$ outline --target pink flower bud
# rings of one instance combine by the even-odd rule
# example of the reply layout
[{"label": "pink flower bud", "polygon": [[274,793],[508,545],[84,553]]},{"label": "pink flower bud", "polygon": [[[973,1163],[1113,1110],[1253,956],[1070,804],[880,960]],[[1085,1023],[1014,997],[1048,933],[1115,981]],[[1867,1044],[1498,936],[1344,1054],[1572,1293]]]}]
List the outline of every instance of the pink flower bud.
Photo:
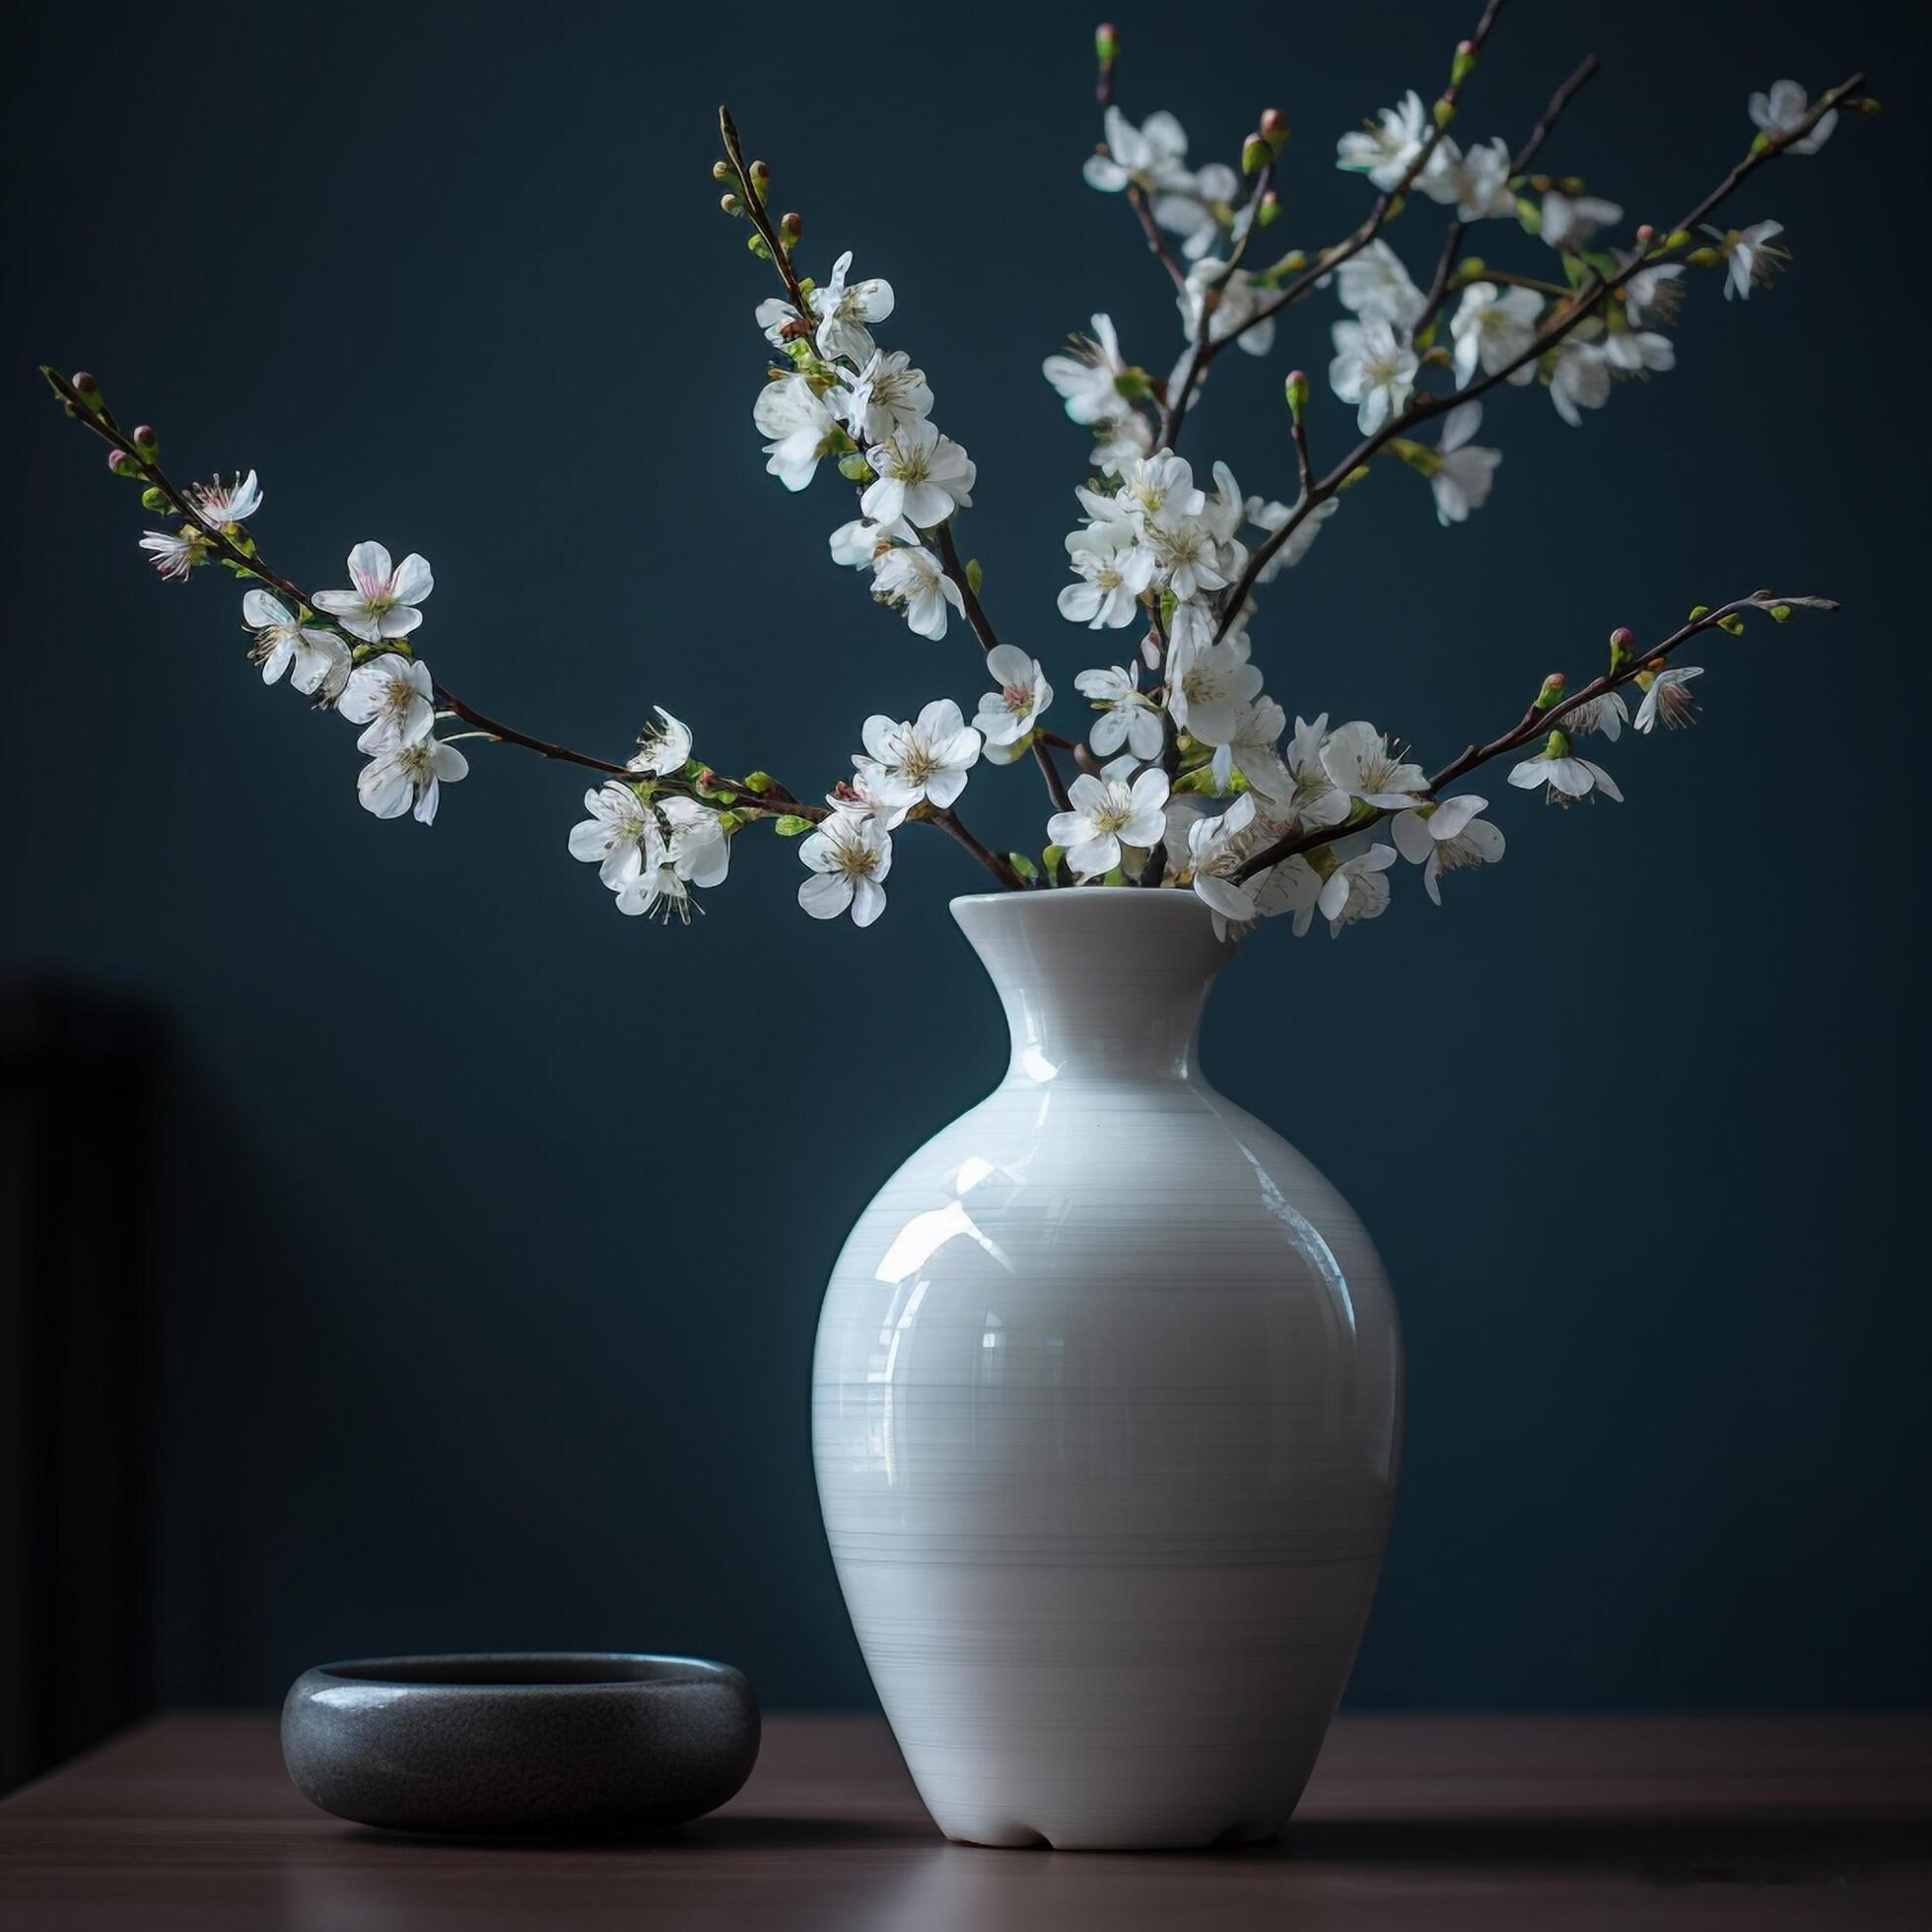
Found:
[{"label": "pink flower bud", "polygon": [[1620,627],[1611,634],[1610,642],[1613,648],[1620,651],[1629,651],[1635,644],[1634,632],[1627,627]]},{"label": "pink flower bud", "polygon": [[136,473],[136,466],[132,457],[126,452],[118,448],[110,448],[106,453],[106,462],[110,472],[118,476],[131,475]]}]

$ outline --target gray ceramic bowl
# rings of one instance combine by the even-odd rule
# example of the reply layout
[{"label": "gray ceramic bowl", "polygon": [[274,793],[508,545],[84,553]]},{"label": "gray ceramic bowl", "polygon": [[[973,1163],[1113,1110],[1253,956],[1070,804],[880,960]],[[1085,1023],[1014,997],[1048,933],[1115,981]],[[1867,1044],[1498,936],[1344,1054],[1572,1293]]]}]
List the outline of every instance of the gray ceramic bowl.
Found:
[{"label": "gray ceramic bowl", "polygon": [[731,1667],[690,1658],[614,1653],[509,1653],[360,1660],[315,1667],[295,1682],[284,1704],[281,1732],[285,1762],[296,1785],[322,1809],[364,1825],[427,1833],[543,1835],[650,1831],[702,1816],[738,1791],[756,1759],[760,1727],[755,1695],[747,1679]]}]

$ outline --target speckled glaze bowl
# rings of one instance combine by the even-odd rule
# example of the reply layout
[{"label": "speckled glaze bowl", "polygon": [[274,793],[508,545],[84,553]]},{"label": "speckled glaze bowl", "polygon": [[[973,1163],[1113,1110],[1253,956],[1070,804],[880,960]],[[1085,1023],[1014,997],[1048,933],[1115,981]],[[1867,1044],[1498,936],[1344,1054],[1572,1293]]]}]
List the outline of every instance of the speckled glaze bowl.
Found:
[{"label": "speckled glaze bowl", "polygon": [[505,1653],[360,1660],[317,1666],[297,1679],[284,1703],[281,1733],[285,1763],[295,1783],[314,1804],[344,1819],[389,1829],[439,1834],[539,1836],[648,1832],[698,1817],[722,1805],[741,1787],[756,1759],[761,1725],[749,1680],[729,1666],[691,1658],[621,1653]]}]

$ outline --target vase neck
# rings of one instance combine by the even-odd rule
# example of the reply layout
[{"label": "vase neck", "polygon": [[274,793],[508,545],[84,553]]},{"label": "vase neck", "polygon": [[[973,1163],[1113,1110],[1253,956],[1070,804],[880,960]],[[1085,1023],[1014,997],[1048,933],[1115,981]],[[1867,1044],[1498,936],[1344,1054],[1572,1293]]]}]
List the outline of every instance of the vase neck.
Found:
[{"label": "vase neck", "polygon": [[1012,1040],[1007,1083],[1043,1084],[1067,1079],[1192,1079],[1197,1077],[1197,1030],[1206,999],[1230,949],[1214,937],[1208,909],[1193,894],[1170,890],[1079,888],[980,895],[953,901],[953,914],[990,973],[1005,1011]]}]

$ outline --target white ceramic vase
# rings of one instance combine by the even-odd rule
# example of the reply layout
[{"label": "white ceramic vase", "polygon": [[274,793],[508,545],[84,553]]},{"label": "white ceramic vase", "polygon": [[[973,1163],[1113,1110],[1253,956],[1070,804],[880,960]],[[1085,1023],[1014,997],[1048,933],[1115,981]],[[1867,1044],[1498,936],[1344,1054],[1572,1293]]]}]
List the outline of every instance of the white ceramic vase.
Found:
[{"label": "white ceramic vase", "polygon": [[1312,1766],[1356,1650],[1381,1561],[1398,1478],[1402,1410],[1400,1332],[1384,1270],[1355,1213],[1307,1159],[1206,1082],[1196,1063],[1199,1014],[1228,952],[1192,893],[1088,888],[963,897],[952,911],[994,978],[1011,1029],[1011,1066],[1000,1087],[915,1152],[866,1208],[834,1269],[818,1328],[813,1390],[814,1459],[830,1548],[868,1670],[923,1800],[948,1837],[989,1845],[1149,1848],[1267,1838],[1283,1827]]}]

